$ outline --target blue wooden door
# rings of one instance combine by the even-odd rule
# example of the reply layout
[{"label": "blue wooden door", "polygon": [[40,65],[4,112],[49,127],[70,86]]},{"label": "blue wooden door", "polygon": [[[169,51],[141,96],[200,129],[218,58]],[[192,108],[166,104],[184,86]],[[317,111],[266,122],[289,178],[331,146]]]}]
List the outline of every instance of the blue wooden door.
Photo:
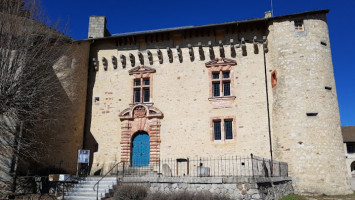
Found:
[{"label": "blue wooden door", "polygon": [[150,141],[149,143],[150,138],[148,134],[144,132],[138,132],[134,138],[133,137],[132,146],[132,166],[147,166],[149,165],[150,153]]}]

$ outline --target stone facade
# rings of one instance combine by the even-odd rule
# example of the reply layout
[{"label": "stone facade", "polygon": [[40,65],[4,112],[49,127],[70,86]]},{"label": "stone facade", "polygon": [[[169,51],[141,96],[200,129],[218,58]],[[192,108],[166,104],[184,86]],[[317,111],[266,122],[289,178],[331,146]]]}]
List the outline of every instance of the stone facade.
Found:
[{"label": "stone facade", "polygon": [[[94,151],[90,172],[106,172],[118,162],[130,163],[132,158],[132,143],[137,131],[145,131],[150,137],[150,164],[164,158],[212,157],[253,154],[270,159],[270,144],[275,159],[289,163],[290,174],[294,179],[294,188],[297,193],[328,194],[342,194],[350,192],[345,165],[344,151],[341,137],[339,113],[333,71],[326,15],[327,10],[322,10],[284,16],[234,22],[215,25],[161,30],[109,36],[101,34],[85,41],[91,42],[90,49],[85,130],[85,147]],[[220,122],[222,137],[216,140],[214,122]],[[220,82],[219,89],[220,95],[214,96],[216,80]],[[231,128],[231,135],[223,134]],[[94,18],[90,18],[90,27],[95,27],[91,23]],[[139,89],[141,97],[136,98]],[[101,27],[101,31],[105,31],[107,27]],[[231,87],[228,95],[226,87]]]}]

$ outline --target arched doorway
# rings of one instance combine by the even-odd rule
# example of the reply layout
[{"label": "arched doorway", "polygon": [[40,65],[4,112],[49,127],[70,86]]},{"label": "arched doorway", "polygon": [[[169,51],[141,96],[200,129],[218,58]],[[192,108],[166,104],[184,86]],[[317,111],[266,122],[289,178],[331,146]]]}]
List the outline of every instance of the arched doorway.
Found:
[{"label": "arched doorway", "polygon": [[350,170],[353,177],[355,174],[355,161],[353,161],[350,166]]},{"label": "arched doorway", "polygon": [[147,132],[143,131],[138,131],[133,135],[132,139],[131,154],[132,156],[131,161],[131,165],[134,166],[147,166],[149,165],[150,157],[150,137]]}]

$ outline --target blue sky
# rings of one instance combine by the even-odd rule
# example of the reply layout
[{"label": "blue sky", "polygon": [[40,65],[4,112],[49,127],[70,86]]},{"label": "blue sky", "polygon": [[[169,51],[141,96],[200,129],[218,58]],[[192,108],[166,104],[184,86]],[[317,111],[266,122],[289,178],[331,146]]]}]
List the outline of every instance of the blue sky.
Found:
[{"label": "blue sky", "polygon": [[[102,15],[107,17],[107,26],[111,34],[136,31],[193,25],[199,25],[232,21],[263,17],[265,11],[271,10],[271,5],[270,0],[221,0],[217,1],[207,0],[181,0],[175,1],[149,0],[127,0],[123,1],[119,0],[62,0],[58,1],[48,0],[42,0],[42,5],[50,19],[53,21],[61,20],[61,24],[68,24],[69,31],[68,34],[75,39],[86,39],[88,30],[88,21],[90,15]],[[355,56],[355,39],[351,38],[355,35],[355,17],[354,13],[355,5],[355,0],[273,0],[273,4],[274,16],[289,14],[313,10],[330,9],[330,13],[327,16],[332,52],[335,77],[342,125],[345,126],[355,125],[355,59],[351,56]]]}]

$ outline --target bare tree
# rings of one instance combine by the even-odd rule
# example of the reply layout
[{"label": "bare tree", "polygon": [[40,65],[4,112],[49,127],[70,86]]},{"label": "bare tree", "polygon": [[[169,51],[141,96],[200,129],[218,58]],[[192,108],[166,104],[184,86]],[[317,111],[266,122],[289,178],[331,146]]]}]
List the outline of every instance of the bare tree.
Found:
[{"label": "bare tree", "polygon": [[40,8],[35,0],[0,0],[0,193],[9,189],[16,175],[17,165],[19,159],[37,159],[40,152],[44,152],[46,147],[44,138],[48,139],[46,133],[46,127],[60,119],[63,106],[62,102],[61,85],[58,74],[62,75],[66,72],[70,53],[72,39],[57,31],[55,25],[50,26],[43,16]]}]

